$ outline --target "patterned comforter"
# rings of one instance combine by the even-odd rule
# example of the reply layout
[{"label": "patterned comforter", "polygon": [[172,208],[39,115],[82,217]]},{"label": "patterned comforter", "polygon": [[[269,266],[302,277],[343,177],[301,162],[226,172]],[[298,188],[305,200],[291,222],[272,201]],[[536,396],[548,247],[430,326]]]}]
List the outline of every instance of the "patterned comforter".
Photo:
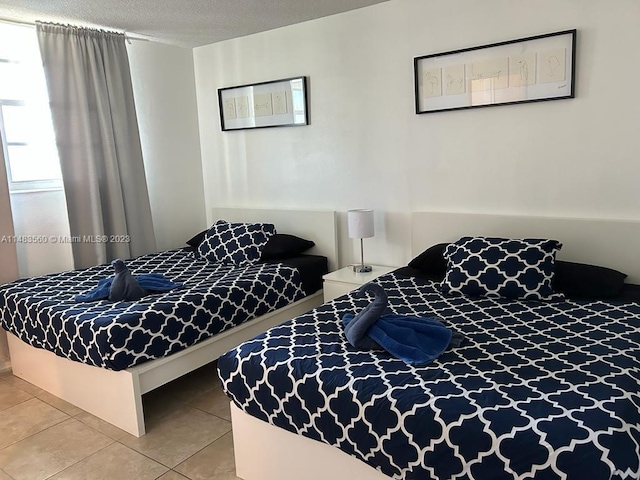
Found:
[{"label": "patterned comforter", "polygon": [[155,272],[185,286],[166,293],[149,295],[136,302],[110,302],[105,300],[89,303],[76,303],[74,297],[95,287],[99,280],[113,275],[113,267],[107,265],[20,280],[0,287],[0,325],[27,343],[79,362],[115,370],[121,370],[145,361],[166,356],[258,316],[268,313],[304,297],[298,270],[282,264],[260,264],[238,267],[196,259],[191,254],[180,249],[142,256],[126,262],[133,275]]},{"label": "patterned comforter", "polygon": [[636,303],[514,301],[443,296],[433,282],[389,274],[375,280],[387,290],[392,312],[410,315],[436,314],[449,326],[467,336],[462,347],[446,353],[427,367],[413,368],[385,353],[354,350],[345,340],[339,317],[362,308],[370,301],[346,295],[248,341],[220,358],[217,366],[226,393],[244,412],[277,426],[336,447],[396,479],[436,480],[567,479],[585,480],[640,479],[640,305]]}]

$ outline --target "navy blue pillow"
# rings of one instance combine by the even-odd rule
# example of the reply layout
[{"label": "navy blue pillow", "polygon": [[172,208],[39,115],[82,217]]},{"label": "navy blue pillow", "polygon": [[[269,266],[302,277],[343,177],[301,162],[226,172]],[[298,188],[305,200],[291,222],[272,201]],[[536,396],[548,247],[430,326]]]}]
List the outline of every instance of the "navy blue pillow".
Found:
[{"label": "navy blue pillow", "polygon": [[543,239],[512,239],[485,237],[464,237],[457,241],[446,246],[444,255],[447,262],[447,270],[441,286],[442,292],[446,294],[461,294],[469,296],[481,296],[530,300],[560,300],[565,297],[561,294],[555,294],[553,288],[555,256],[563,244],[555,240]]},{"label": "navy blue pillow", "polygon": [[270,237],[262,252],[261,260],[267,260],[284,259],[298,255],[315,246],[315,242],[289,234],[279,234],[277,233]]},{"label": "navy blue pillow", "polygon": [[554,289],[559,292],[564,293],[568,298],[601,299],[614,298],[622,293],[624,286],[624,281],[627,275],[614,269],[582,263],[562,261],[558,260],[555,265],[554,285]]},{"label": "navy blue pillow", "polygon": [[188,245],[194,249],[194,250],[197,249],[204,239],[208,230],[205,230],[197,234],[190,239],[185,242]]},{"label": "navy blue pillow", "polygon": [[267,243],[269,238],[276,233],[274,224],[252,223],[229,223],[220,219],[209,229],[196,251],[198,256],[211,262],[231,263],[237,266],[242,266],[259,261],[264,247]]},{"label": "navy blue pillow", "polygon": [[443,276],[446,273],[447,263],[444,257],[444,252],[449,243],[441,243],[432,246],[427,249],[408,263],[408,266],[427,274],[431,274]]}]

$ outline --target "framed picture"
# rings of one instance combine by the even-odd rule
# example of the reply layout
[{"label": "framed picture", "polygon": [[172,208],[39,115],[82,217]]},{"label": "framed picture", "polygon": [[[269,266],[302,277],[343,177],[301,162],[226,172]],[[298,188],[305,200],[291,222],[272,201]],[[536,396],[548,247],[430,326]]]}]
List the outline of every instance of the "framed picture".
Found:
[{"label": "framed picture", "polygon": [[415,109],[417,114],[528,102],[574,98],[576,29],[448,52],[428,55],[414,58]]},{"label": "framed picture", "polygon": [[303,76],[246,85],[218,89],[218,96],[222,131],[258,128],[288,126],[299,126],[308,124],[308,117],[306,77]]}]

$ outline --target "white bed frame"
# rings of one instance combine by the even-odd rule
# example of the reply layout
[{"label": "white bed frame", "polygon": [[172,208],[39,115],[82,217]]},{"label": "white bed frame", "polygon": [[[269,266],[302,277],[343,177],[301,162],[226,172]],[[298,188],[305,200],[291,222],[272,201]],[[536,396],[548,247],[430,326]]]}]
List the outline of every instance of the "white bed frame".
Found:
[{"label": "white bed frame", "polygon": [[[8,340],[13,374],[98,417],[138,437],[144,435],[145,429],[142,395],[214,360],[230,349],[276,325],[308,311],[322,303],[323,294],[321,291],[271,313],[261,316],[170,356],[150,361],[122,371],[113,371],[68,360],[43,349],[34,348],[8,333]],[[332,211],[267,210],[239,208],[216,208],[211,211],[210,222],[220,219],[236,222],[267,222],[275,224],[278,232],[292,234],[314,241],[317,245],[307,253],[328,256],[330,270],[338,266],[336,227],[336,214]]]},{"label": "white bed frame", "polygon": [[415,256],[430,246],[438,243],[455,241],[463,236],[493,236],[509,238],[547,238],[559,240],[564,244],[556,258],[563,260],[586,263],[612,268],[628,274],[627,283],[640,283],[640,255],[638,255],[638,245],[640,241],[640,222],[623,220],[499,215],[462,213],[422,212],[412,214],[411,237],[412,256]]},{"label": "white bed frame", "polygon": [[[411,252],[413,257],[435,244],[454,241],[463,236],[495,236],[511,238],[552,238],[561,241],[564,245],[558,258],[614,268],[628,274],[627,283],[640,283],[640,257],[637,253],[637,246],[640,241],[640,222],[594,219],[581,219],[436,212],[418,212],[411,215]],[[236,469],[236,475],[245,480],[296,480],[302,477],[309,480],[339,479],[362,480],[384,480],[389,478],[366,464],[336,448],[292,433],[257,419],[244,412],[231,403]]]}]

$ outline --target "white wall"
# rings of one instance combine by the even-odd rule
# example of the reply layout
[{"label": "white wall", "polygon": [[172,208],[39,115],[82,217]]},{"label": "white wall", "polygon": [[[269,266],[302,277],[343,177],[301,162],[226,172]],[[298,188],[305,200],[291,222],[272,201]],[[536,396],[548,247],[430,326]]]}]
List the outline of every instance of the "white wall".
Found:
[{"label": "white wall", "polygon": [[[375,208],[378,233],[374,239],[365,240],[366,261],[387,264],[405,264],[409,259],[407,213],[412,211],[433,210],[640,219],[640,188],[636,188],[640,172],[640,147],[635,139],[640,121],[640,97],[636,94],[640,63],[634,61],[640,41],[640,3],[635,0],[530,0],[514,2],[509,0],[395,0],[385,3],[310,22],[194,49],[200,133],[207,207],[222,205],[346,209],[360,207]],[[578,28],[576,99],[420,115],[414,114],[413,57],[558,31]],[[310,81],[310,126],[302,127],[220,132],[216,88],[289,77],[307,74]],[[357,260],[357,247],[341,232],[342,265]]]},{"label": "white wall", "polygon": [[206,227],[202,173],[192,50],[158,43],[133,40],[128,48],[134,93],[152,213],[158,249],[163,250],[184,246],[185,241]]},{"label": "white wall", "polygon": [[24,241],[17,244],[19,271],[21,278],[69,270],[74,268],[73,260],[72,245],[62,240],[70,238],[69,225],[64,190],[57,190],[26,192],[15,192],[11,194],[11,206],[13,214],[15,232],[17,236],[26,237],[32,237],[32,241]]},{"label": "white wall", "polygon": [[[16,279],[72,269],[73,263],[71,244],[57,242],[51,239],[69,238],[69,230],[65,198],[62,190],[15,193],[9,194],[6,181],[6,174],[2,157],[2,148],[0,148],[0,220],[0,236],[37,237],[48,241],[23,241],[16,243],[0,243],[0,284],[8,282]],[[10,368],[9,353],[5,332],[0,329],[0,371]]]}]

